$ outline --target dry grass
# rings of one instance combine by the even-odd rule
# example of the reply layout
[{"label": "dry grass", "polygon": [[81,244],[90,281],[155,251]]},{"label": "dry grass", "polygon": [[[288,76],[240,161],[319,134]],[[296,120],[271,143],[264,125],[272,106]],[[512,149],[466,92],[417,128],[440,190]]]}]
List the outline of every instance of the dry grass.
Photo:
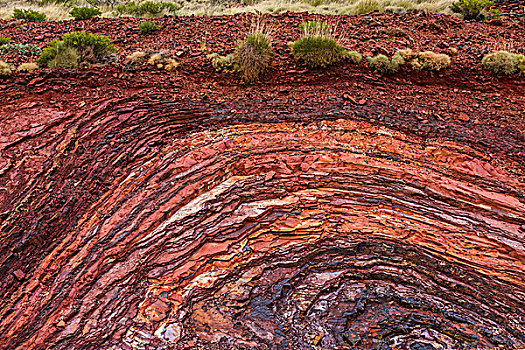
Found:
[{"label": "dry grass", "polygon": [[17,68],[17,72],[26,72],[30,73],[35,71],[39,69],[39,65],[38,64],[33,62],[28,62],[30,63],[23,63]]},{"label": "dry grass", "polygon": [[5,62],[0,60],[0,76],[10,75],[12,72],[13,67],[9,64]]},{"label": "dry grass", "polygon": [[69,15],[70,8],[65,7],[58,4],[50,4],[42,6],[38,6],[36,2],[32,2],[24,0],[15,0],[11,1],[7,0],[0,0],[0,18],[4,19],[8,19],[12,16],[14,8],[32,9],[41,12],[45,14],[48,20],[60,20],[72,18]]},{"label": "dry grass", "polygon": [[[455,0],[244,0],[232,1],[210,0],[185,0],[179,3],[183,6],[177,13],[181,15],[224,15],[248,12],[271,13],[279,13],[287,11],[301,12],[306,11],[319,14],[360,14],[374,10],[395,12],[400,9],[405,10],[418,9],[441,13],[451,13],[449,6]],[[14,8],[30,8],[45,13],[49,20],[57,20],[72,19],[69,14],[70,8],[57,4],[50,4],[42,6],[37,6],[36,1],[22,0],[0,0],[0,18],[6,19],[11,16]],[[114,8],[109,6],[101,6],[102,17],[114,17]],[[84,4],[80,0],[79,5]]]}]

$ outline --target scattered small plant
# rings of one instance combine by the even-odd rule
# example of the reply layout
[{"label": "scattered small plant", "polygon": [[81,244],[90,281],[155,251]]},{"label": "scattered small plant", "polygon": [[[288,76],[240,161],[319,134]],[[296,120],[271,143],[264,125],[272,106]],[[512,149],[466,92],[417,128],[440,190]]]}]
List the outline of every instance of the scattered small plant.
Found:
[{"label": "scattered small plant", "polygon": [[141,51],[137,51],[132,54],[126,57],[131,62],[135,64],[142,63],[146,63],[154,66],[160,69],[164,69],[168,71],[172,71],[176,69],[179,65],[177,61],[163,53],[147,52]]},{"label": "scattered small plant", "polygon": [[73,47],[63,46],[60,45],[56,47],[56,55],[46,64],[50,68],[69,68],[78,67],[80,62],[80,56],[77,49]]},{"label": "scattered small plant", "polygon": [[31,22],[43,22],[47,19],[45,14],[34,10],[28,9],[20,9],[14,8],[12,17],[15,19],[22,19]]},{"label": "scattered small plant", "polygon": [[414,70],[422,70],[439,71],[443,69],[448,67],[451,63],[450,57],[445,54],[438,54],[431,51],[425,51],[423,52],[419,52],[415,58],[410,61],[411,65]]},{"label": "scattered small plant", "polygon": [[402,57],[406,62],[410,62],[412,69],[420,71],[420,70],[439,71],[443,69],[448,67],[451,63],[450,56],[444,54],[440,54],[430,51],[417,52],[409,48],[405,49],[399,50],[395,54]]},{"label": "scattered small plant", "polygon": [[218,72],[223,72],[232,71],[234,70],[235,62],[235,57],[233,54],[225,55],[227,56],[222,56],[216,53],[212,53],[212,54],[207,55],[207,58],[211,60],[212,67]]},{"label": "scattered small plant", "polygon": [[330,24],[325,22],[319,21],[308,21],[310,22],[306,22],[299,24],[299,28],[305,35],[309,33],[314,33],[320,35],[326,35],[330,34],[331,26]]},{"label": "scattered small plant", "polygon": [[0,76],[4,75],[10,75],[12,72],[13,67],[9,64],[5,62],[0,60]]},{"label": "scattered small plant", "polygon": [[482,60],[482,65],[487,69],[496,74],[500,74],[511,75],[517,73],[525,74],[525,56],[518,54],[511,53],[506,51],[498,51],[486,55]]},{"label": "scattered small plant", "polygon": [[29,62],[31,63],[24,63],[19,66],[18,65],[17,72],[24,72],[31,73],[35,71],[39,68],[38,64],[33,62]]},{"label": "scattered small plant", "polygon": [[397,54],[394,55],[391,60],[385,55],[380,54],[374,57],[367,57],[368,62],[370,67],[377,73],[384,75],[393,74],[399,71],[401,65],[405,64],[405,60],[401,55]]},{"label": "scattered small plant", "polygon": [[11,40],[9,38],[5,37],[0,37],[0,46],[11,43]]},{"label": "scattered small plant", "polygon": [[180,6],[172,2],[165,1],[161,2],[146,1],[142,3],[136,3],[133,1],[129,2],[129,3],[116,6],[115,11],[116,15],[122,15],[126,14],[134,16],[156,16],[160,15],[164,11],[166,11],[173,14],[180,9]]},{"label": "scattered small plant", "polygon": [[156,54],[151,55],[148,60],[147,63],[155,66],[159,69],[164,69],[170,71],[172,71],[176,69],[179,65],[179,63],[175,60],[171,58],[165,56],[159,53],[154,53]]},{"label": "scattered small plant", "polygon": [[8,44],[1,45],[0,48],[0,54],[17,53],[26,56],[30,57],[34,57],[39,56],[42,52],[42,51],[37,45],[33,44],[16,44],[6,43]]},{"label": "scattered small plant", "polygon": [[481,18],[482,11],[487,9],[494,5],[494,1],[490,0],[459,0],[454,2],[450,7],[453,12],[462,14],[464,19],[468,20],[479,19]]},{"label": "scattered small plant", "polygon": [[157,25],[153,22],[149,21],[144,21],[146,22],[141,22],[138,26],[138,27],[142,34],[150,34],[155,31],[159,29],[159,26]]},{"label": "scattered small plant", "polygon": [[148,55],[146,52],[141,51],[137,51],[132,54],[128,56],[127,55],[127,59],[134,63],[138,63],[142,62],[146,60]]},{"label": "scattered small plant", "polygon": [[258,80],[260,76],[264,73],[269,66],[273,55],[273,50],[270,38],[267,35],[260,31],[255,31],[247,36],[243,41],[239,43],[235,51],[234,56],[236,68],[241,74],[243,80],[248,83],[252,83]]},{"label": "scattered small plant", "polygon": [[314,21],[310,21],[299,26],[304,34],[291,45],[292,51],[295,58],[304,62],[310,68],[324,68],[330,65],[338,62],[345,58],[349,58],[352,63],[359,63],[362,58],[360,54],[354,51],[350,53],[338,43],[336,39],[332,36],[329,23]]},{"label": "scattered small plant", "polygon": [[82,6],[84,7],[73,7],[73,8],[70,12],[70,14],[74,19],[79,20],[83,20],[88,19],[99,16],[103,13],[98,9],[98,8],[86,6]]},{"label": "scattered small plant", "polygon": [[[116,49],[111,43],[111,39],[106,36],[83,32],[74,32],[66,34],[60,40],[56,39],[48,43],[48,47],[44,49],[37,61],[40,65],[50,67],[49,63],[56,58],[60,63],[59,68],[70,63],[74,66],[80,62],[93,63],[99,61],[102,57],[115,51]],[[64,59],[56,56],[65,55]],[[77,60],[74,59],[76,53]]]},{"label": "scattered small plant", "polygon": [[357,64],[361,62],[362,58],[362,55],[356,51],[349,51],[346,53],[346,57],[349,62],[353,64]]}]

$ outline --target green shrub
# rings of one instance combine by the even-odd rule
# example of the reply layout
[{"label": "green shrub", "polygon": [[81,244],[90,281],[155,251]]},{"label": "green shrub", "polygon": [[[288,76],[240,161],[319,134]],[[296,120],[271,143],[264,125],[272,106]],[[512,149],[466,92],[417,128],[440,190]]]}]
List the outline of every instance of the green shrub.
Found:
[{"label": "green shrub", "polygon": [[459,0],[453,3],[450,7],[453,12],[457,13],[461,13],[466,20],[477,19],[480,17],[482,11],[491,7],[495,3],[491,0]]},{"label": "green shrub", "polygon": [[416,57],[410,62],[413,69],[418,70],[423,70],[438,71],[447,67],[452,63],[449,56],[445,54],[438,54],[431,51],[425,51],[417,53]]},{"label": "green shrub", "polygon": [[[48,43],[48,47],[44,49],[43,53],[37,60],[38,64],[49,67],[49,63],[59,55],[67,54],[69,58],[64,62],[75,62],[71,57],[76,56],[68,49],[72,48],[76,50],[76,54],[78,58],[76,62],[95,62],[105,55],[113,52],[117,49],[111,44],[111,39],[106,36],[88,33],[81,31],[83,32],[74,32],[66,34],[59,40],[56,39]],[[58,60],[62,63],[61,59]]]},{"label": "green shrub", "polygon": [[270,64],[273,53],[272,45],[270,40],[263,32],[256,32],[251,34],[237,46],[234,56],[236,67],[241,74],[243,80],[248,83],[254,82],[258,80],[260,76],[264,73]]},{"label": "green shrub", "polygon": [[37,46],[39,45],[31,44],[16,44],[6,43],[8,44],[1,45],[0,48],[0,54],[17,53],[28,57],[39,56],[42,52],[42,50]]},{"label": "green shrub", "polygon": [[70,14],[74,19],[79,20],[89,19],[98,16],[99,16],[103,13],[97,8],[85,6],[83,7],[74,7],[70,12]]},{"label": "green shrub", "polygon": [[354,51],[350,53],[338,43],[336,39],[330,35],[330,25],[324,22],[312,21],[311,22],[303,23],[300,27],[304,34],[292,44],[292,51],[295,58],[304,62],[310,68],[324,68],[341,60],[348,57],[352,63],[359,63],[361,60],[361,55]]},{"label": "green shrub", "polygon": [[139,30],[144,34],[149,34],[159,29],[159,25],[158,27],[154,22],[146,21],[145,22],[141,22],[138,26]]},{"label": "green shrub", "polygon": [[213,67],[217,72],[221,72],[230,71],[234,70],[235,58],[236,57],[232,54],[226,55],[227,56],[222,56],[216,53],[213,53],[206,56],[208,57],[206,58],[210,59]]},{"label": "green shrub", "polygon": [[306,35],[308,34],[313,35],[327,35],[330,33],[331,25],[328,23],[320,21],[311,21],[303,23],[302,23],[298,26],[301,31]]},{"label": "green shrub", "polygon": [[117,15],[122,15],[126,14],[134,16],[158,16],[165,10],[171,13],[174,13],[180,9],[180,6],[172,2],[165,1],[161,2],[146,1],[142,3],[136,3],[133,1],[129,2],[129,3],[116,6],[115,11]]},{"label": "green shrub", "polygon": [[61,46],[57,46],[54,57],[48,62],[47,66],[50,68],[67,68],[78,67],[80,61],[80,57],[78,53],[78,49],[73,47]]},{"label": "green shrub", "polygon": [[13,67],[9,64],[5,62],[0,60],[0,76],[5,75],[10,75],[12,72]]},{"label": "green shrub", "polygon": [[525,74],[525,56],[517,54],[510,53],[506,51],[498,51],[486,55],[482,60],[482,65],[487,69],[496,74],[500,74],[511,75],[517,73]]},{"label": "green shrub", "polygon": [[14,8],[12,17],[15,19],[23,19],[30,22],[41,22],[46,21],[46,15],[37,11],[29,9],[18,9]]},{"label": "green shrub", "polygon": [[0,46],[11,43],[11,40],[9,38],[5,37],[0,37]]},{"label": "green shrub", "polygon": [[401,65],[405,64],[405,61],[401,55],[397,54],[394,55],[391,60],[385,55],[380,54],[374,57],[367,57],[368,62],[370,67],[376,72],[382,74],[382,75],[393,74],[399,71]]}]

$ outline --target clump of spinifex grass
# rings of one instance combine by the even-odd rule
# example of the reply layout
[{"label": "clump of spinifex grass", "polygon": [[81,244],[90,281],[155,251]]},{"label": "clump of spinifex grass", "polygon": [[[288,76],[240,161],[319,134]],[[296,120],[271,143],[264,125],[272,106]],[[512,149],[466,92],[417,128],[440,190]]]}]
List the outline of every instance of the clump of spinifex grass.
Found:
[{"label": "clump of spinifex grass", "polygon": [[270,65],[273,55],[272,41],[270,35],[271,29],[258,17],[254,23],[247,37],[238,44],[233,55],[234,68],[240,73],[244,82],[251,83],[258,81],[267,70]]},{"label": "clump of spinifex grass", "polygon": [[335,39],[331,25],[325,22],[317,21],[311,21],[302,24],[298,27],[303,31],[301,37],[294,42],[291,46],[293,54],[296,59],[305,63],[310,68],[325,68],[346,58],[351,62],[356,64],[360,62],[363,57],[355,51],[348,51]]},{"label": "clump of spinifex grass", "polygon": [[507,51],[497,51],[486,55],[482,60],[482,65],[487,69],[496,74],[512,75],[516,73],[525,74],[525,55],[511,53]]}]

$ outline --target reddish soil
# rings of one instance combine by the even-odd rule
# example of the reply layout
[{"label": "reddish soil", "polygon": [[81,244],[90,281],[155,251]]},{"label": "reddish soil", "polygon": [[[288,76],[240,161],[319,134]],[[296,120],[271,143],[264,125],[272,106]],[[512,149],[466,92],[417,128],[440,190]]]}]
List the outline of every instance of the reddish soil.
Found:
[{"label": "reddish soil", "polygon": [[[506,19],[491,23],[461,21],[453,17],[416,12],[404,15],[324,16],[289,14],[265,16],[273,29],[275,59],[260,83],[245,86],[236,74],[215,73],[206,57],[210,52],[230,53],[254,20],[249,14],[230,17],[167,17],[155,19],[162,29],[149,37],[138,33],[138,19],[99,19],[53,23],[0,22],[0,34],[18,43],[44,43],[75,29],[104,34],[114,39],[121,62],[87,69],[41,70],[30,74],[16,73],[0,81],[0,349],[292,348],[392,348],[431,349],[436,343],[446,348],[517,348],[525,345],[525,77],[496,77],[481,67],[482,55],[506,45],[518,52],[525,51],[525,25]],[[287,43],[299,37],[298,23],[318,18],[333,23],[348,39],[344,45],[365,55],[384,53],[390,55],[402,48],[442,52],[458,48],[450,68],[438,73],[403,71],[388,78],[372,73],[364,61],[357,66],[344,63],[322,70],[309,70],[293,60]],[[173,73],[128,63],[123,57],[139,49],[163,50],[177,57],[182,65]],[[13,53],[0,58],[15,65],[29,60]],[[392,38],[387,30],[399,27],[406,35]]]}]

